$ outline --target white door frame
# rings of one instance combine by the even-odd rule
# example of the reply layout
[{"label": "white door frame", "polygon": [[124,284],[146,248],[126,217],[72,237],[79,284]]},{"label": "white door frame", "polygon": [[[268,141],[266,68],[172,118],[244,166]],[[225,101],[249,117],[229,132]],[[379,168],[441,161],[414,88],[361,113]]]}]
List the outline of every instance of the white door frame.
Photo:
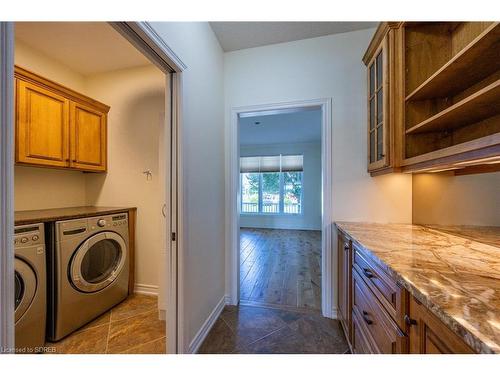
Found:
[{"label": "white door frame", "polygon": [[[166,267],[167,277],[167,294],[168,308],[166,313],[167,329],[167,353],[181,353],[186,350],[185,339],[187,333],[182,319],[184,310],[183,289],[184,272],[183,259],[183,247],[185,235],[183,228],[183,212],[184,208],[182,192],[181,141],[181,119],[182,73],[187,67],[175,53],[147,22],[111,22],[110,24],[166,74],[171,74],[171,83],[168,94],[171,98],[171,117],[168,124],[170,128],[171,152],[167,159],[171,168],[167,173],[170,183],[166,185],[170,192],[170,208],[171,214],[167,219],[167,250],[168,254]],[[0,348],[11,350],[14,346],[14,254],[13,242],[14,220],[14,191],[13,187],[14,143],[14,108],[13,93],[14,71],[14,22],[0,22],[0,178]],[[170,234],[175,233],[175,238]]]},{"label": "white door frame", "polygon": [[14,347],[14,312],[15,306],[14,265],[14,249],[13,244],[14,222],[14,197],[13,193],[14,179],[13,173],[14,159],[14,124],[13,120],[14,102],[13,96],[14,86],[14,37],[13,22],[0,22],[0,353],[10,350]]},{"label": "white door frame", "polygon": [[235,305],[239,304],[239,291],[240,287],[239,268],[240,261],[239,224],[240,197],[239,184],[239,131],[238,120],[240,115],[254,112],[292,110],[298,110],[302,108],[317,107],[322,110],[322,139],[321,143],[322,177],[322,298],[322,315],[331,318],[336,318],[336,310],[332,303],[332,207],[332,149],[333,145],[331,112],[332,104],[331,98],[295,101],[282,103],[237,107],[231,108],[230,119],[228,161],[227,166],[229,173],[226,189],[228,193],[226,200],[226,226],[228,230],[226,238],[226,275],[228,275],[226,286],[229,304]]}]

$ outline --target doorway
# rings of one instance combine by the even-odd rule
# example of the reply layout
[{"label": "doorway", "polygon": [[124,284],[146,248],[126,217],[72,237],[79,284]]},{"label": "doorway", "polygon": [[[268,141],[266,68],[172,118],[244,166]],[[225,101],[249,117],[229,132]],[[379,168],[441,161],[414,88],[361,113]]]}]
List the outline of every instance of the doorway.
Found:
[{"label": "doorway", "polygon": [[[179,117],[181,85],[181,72],[185,67],[179,59],[155,33],[147,23],[110,23],[116,31],[166,74],[167,79],[164,91],[169,98],[164,116],[167,119],[164,144],[171,146],[164,157],[163,164],[167,171],[160,175],[164,180],[165,196],[163,209],[159,205],[158,213],[166,216],[163,225],[166,242],[164,266],[167,289],[164,294],[168,296],[169,308],[166,313],[168,337],[166,345],[168,353],[175,353],[183,349],[179,325],[178,312],[182,307],[182,299],[178,300],[178,259],[177,254],[182,236],[176,219],[183,207],[178,205],[179,197],[178,193],[180,182],[177,178],[178,154],[177,134],[180,124]],[[13,104],[14,32],[13,23],[1,23],[1,58],[3,69],[1,73],[2,77],[2,135],[1,139],[3,152],[2,157],[2,181],[1,192],[3,197],[1,207],[2,218],[1,237],[3,251],[0,260],[1,275],[0,280],[0,292],[3,309],[0,318],[0,347],[14,348],[14,323],[12,318],[14,309],[14,290],[13,249],[12,245],[14,200],[13,177],[13,117]],[[177,239],[171,239],[170,233],[177,233]]]},{"label": "doorway", "polygon": [[[323,192],[331,191],[331,157],[332,140],[330,112],[331,99],[319,99],[267,105],[233,108],[231,115],[229,166],[230,174],[228,189],[231,193],[228,202],[228,255],[227,262],[229,299],[234,306],[240,303],[270,307],[317,310],[325,317],[335,318],[336,314],[332,307],[331,266],[331,197]],[[319,138],[310,143],[310,149],[318,151],[319,174],[317,192],[302,181],[306,173],[306,150],[298,151],[297,142],[281,152],[270,149],[277,145],[248,146],[257,140],[251,138],[256,128],[277,115],[289,122],[294,117],[317,115]],[[306,201],[310,198],[318,198],[318,221],[317,226],[305,217],[313,211]],[[262,138],[271,139],[269,133]],[[254,129],[248,132],[245,126]],[[299,133],[291,131],[295,136]]]}]

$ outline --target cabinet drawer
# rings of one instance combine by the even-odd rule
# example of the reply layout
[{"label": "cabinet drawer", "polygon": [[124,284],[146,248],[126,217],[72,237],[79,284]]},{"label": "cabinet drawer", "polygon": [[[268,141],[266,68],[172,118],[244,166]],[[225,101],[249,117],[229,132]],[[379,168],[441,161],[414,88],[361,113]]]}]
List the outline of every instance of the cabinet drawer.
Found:
[{"label": "cabinet drawer", "polygon": [[359,274],[393,319],[401,329],[405,329],[404,317],[408,309],[408,292],[404,288],[400,286],[377,265],[368,258],[363,250],[353,246],[353,268],[357,270]]},{"label": "cabinet drawer", "polygon": [[359,326],[367,333],[368,339],[374,342],[377,352],[384,354],[403,353],[407,353],[407,336],[403,333],[385,310],[360,276],[357,271],[353,271],[353,315],[355,315]]},{"label": "cabinet drawer", "polygon": [[355,354],[375,354],[378,352],[374,352],[373,345],[369,340],[369,336],[368,335],[359,321],[359,319],[355,313],[352,316],[352,349]]}]

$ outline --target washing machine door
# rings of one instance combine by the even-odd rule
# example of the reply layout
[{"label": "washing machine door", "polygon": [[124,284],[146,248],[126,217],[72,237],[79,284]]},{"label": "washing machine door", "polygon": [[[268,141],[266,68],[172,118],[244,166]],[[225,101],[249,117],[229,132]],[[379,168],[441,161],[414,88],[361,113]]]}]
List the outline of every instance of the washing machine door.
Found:
[{"label": "washing machine door", "polygon": [[37,282],[36,274],[30,266],[24,261],[18,258],[15,258],[15,322],[17,322],[26,312],[29,308],[36,294]]},{"label": "washing machine door", "polygon": [[105,288],[111,284],[117,277],[125,266],[127,255],[127,248],[125,242],[121,236],[114,232],[101,232],[89,238],[82,244],[78,248],[75,252],[69,267],[69,278],[74,287],[79,291],[89,293],[96,292]]}]

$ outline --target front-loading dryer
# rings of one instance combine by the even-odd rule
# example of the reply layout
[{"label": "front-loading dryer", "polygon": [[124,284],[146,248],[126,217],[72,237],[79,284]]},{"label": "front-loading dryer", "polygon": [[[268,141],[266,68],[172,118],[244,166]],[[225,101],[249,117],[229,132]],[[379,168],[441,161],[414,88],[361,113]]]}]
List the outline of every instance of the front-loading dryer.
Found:
[{"label": "front-loading dryer", "polygon": [[56,342],[71,333],[127,298],[128,292],[129,266],[129,250],[128,213],[123,213],[111,215],[55,222],[55,241],[51,254],[49,264],[49,284],[50,288],[49,299],[49,320],[48,339]]},{"label": "front-loading dryer", "polygon": [[14,232],[14,240],[15,256],[14,260],[15,278],[15,347],[16,353],[34,353],[42,351],[45,341],[46,319],[46,261],[44,227],[43,223],[16,226]]}]

